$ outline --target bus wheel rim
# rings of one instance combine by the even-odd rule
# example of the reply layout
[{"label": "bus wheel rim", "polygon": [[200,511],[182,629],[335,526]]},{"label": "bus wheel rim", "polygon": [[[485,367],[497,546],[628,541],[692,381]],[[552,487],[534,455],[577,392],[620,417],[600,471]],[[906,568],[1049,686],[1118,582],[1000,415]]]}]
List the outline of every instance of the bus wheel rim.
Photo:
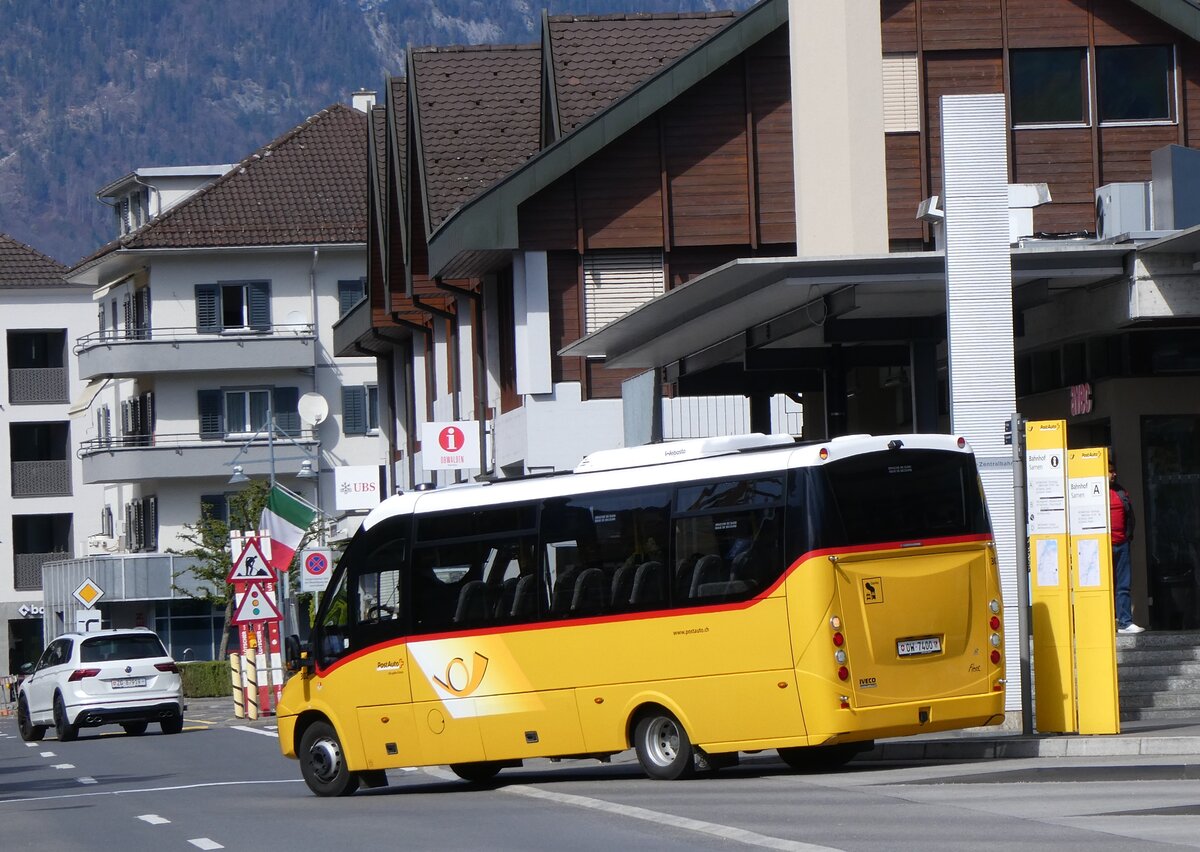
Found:
[{"label": "bus wheel rim", "polygon": [[321,780],[327,782],[333,780],[338,774],[341,763],[340,750],[336,742],[326,739],[321,739],[314,743],[310,750],[309,757],[310,765],[315,775]]},{"label": "bus wheel rim", "polygon": [[657,764],[664,766],[670,765],[677,757],[679,750],[679,731],[677,726],[672,720],[665,718],[658,718],[649,727],[647,734],[647,744],[649,753]]}]

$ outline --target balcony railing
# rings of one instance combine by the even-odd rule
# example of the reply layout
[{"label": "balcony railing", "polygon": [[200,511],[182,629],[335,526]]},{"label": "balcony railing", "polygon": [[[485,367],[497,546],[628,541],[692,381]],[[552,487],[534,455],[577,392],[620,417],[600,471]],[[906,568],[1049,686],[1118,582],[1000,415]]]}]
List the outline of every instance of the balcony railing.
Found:
[{"label": "balcony railing", "polygon": [[12,461],[12,497],[22,497],[70,496],[72,492],[71,469],[70,460],[40,460],[36,461]]},{"label": "balcony railing", "polygon": [[94,331],[77,339],[72,350],[77,355],[98,346],[135,345],[146,342],[171,343],[210,341],[225,341],[246,338],[309,338],[315,335],[312,323],[293,323],[289,324],[274,324],[266,330],[258,330],[247,328],[233,328],[218,332],[202,332],[193,327],[155,327],[151,328],[109,329]]},{"label": "balcony railing", "polygon": [[69,402],[67,369],[63,367],[48,367],[46,368],[13,368],[9,370],[9,395],[11,404],[52,404]]},{"label": "balcony railing", "polygon": [[[244,434],[219,435],[195,433],[157,433],[153,435],[125,435],[88,439],[81,443],[76,454],[81,458],[100,453],[131,451],[147,448],[178,448],[225,446],[234,454],[243,446],[268,448],[270,443],[265,434],[250,439]],[[303,444],[318,442],[315,429],[303,429],[290,436],[297,442]],[[275,442],[282,453],[284,439],[277,436]]]},{"label": "balcony railing", "polygon": [[63,550],[58,552],[14,554],[14,586],[15,590],[30,591],[41,590],[43,586],[42,568],[47,563],[71,558],[71,552]]}]

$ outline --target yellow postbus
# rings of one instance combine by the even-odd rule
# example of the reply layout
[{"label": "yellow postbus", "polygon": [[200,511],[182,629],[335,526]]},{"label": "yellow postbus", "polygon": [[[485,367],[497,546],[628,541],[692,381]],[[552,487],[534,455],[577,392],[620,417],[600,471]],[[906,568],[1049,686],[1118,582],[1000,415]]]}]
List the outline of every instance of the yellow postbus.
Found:
[{"label": "yellow postbus", "polygon": [[387,768],[445,764],[467,781],[482,781],[529,758],[608,757],[631,747],[649,777],[671,779],[737,762],[738,752],[775,749],[792,768],[836,767],[879,738],[998,723],[1003,720],[1004,674],[1001,594],[992,536],[973,454],[964,440],[940,435],[854,436],[802,445],[787,436],[754,434],[595,452],[573,472],[412,492],[391,497],[370,513],[340,560],[305,647],[288,638],[290,677],[277,708],[280,744],[316,795],[335,796],[386,783]]}]

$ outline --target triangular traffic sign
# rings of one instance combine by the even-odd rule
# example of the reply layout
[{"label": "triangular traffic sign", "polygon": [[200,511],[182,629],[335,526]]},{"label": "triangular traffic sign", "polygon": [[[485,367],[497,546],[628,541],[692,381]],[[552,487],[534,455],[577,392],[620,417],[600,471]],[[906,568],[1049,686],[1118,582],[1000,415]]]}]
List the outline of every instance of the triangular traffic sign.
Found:
[{"label": "triangular traffic sign", "polygon": [[234,562],[226,580],[230,583],[271,581],[275,579],[275,574],[264,557],[257,537],[247,538],[243,551]]},{"label": "triangular traffic sign", "polygon": [[281,619],[281,615],[270,595],[266,594],[261,584],[252,582],[247,585],[240,602],[235,611],[232,623],[237,624],[262,621],[272,621]]}]

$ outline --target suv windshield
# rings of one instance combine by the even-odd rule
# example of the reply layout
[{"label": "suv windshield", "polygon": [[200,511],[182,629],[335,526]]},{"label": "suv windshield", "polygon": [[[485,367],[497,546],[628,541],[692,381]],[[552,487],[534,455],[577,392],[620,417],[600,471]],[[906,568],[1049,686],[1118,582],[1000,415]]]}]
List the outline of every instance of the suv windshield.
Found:
[{"label": "suv windshield", "polygon": [[83,640],[80,652],[80,659],[83,663],[163,657],[168,656],[159,638],[152,634],[97,637]]}]

